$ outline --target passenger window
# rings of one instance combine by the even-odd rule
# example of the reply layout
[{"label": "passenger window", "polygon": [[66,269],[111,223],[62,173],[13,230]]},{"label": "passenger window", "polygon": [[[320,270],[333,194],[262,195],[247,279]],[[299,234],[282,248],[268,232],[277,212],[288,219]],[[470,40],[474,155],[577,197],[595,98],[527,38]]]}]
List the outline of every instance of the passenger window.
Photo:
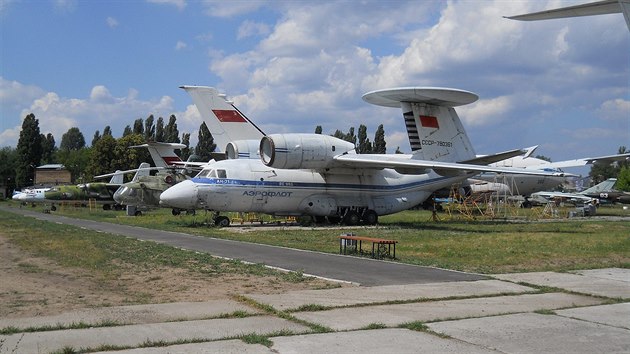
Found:
[{"label": "passenger window", "polygon": [[226,171],[224,170],[217,170],[218,176],[218,178],[227,178]]}]

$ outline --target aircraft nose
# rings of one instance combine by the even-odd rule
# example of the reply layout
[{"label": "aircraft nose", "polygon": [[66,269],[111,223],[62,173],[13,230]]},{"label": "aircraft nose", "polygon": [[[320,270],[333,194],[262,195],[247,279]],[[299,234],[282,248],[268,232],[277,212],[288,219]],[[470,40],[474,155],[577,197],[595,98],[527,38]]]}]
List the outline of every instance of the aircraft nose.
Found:
[{"label": "aircraft nose", "polygon": [[169,188],[160,194],[160,204],[164,206],[188,210],[191,209],[196,209],[197,189],[194,182],[187,180],[179,183]]}]

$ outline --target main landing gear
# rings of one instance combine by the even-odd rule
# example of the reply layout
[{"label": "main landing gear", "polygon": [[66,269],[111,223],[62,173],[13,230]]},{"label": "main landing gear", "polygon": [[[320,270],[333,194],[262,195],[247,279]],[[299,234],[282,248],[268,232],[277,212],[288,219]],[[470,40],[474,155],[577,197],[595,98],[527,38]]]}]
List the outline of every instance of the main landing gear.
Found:
[{"label": "main landing gear", "polygon": [[347,209],[343,214],[342,220],[341,220],[343,224],[350,226],[362,224],[367,225],[376,225],[378,221],[378,217],[377,213],[373,210],[369,209],[359,210],[361,209]]}]

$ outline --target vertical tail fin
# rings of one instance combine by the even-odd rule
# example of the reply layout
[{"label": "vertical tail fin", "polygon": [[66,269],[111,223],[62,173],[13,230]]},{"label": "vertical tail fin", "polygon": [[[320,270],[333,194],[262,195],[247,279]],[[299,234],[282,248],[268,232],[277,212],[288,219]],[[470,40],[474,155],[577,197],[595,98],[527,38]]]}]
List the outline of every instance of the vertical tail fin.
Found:
[{"label": "vertical tail fin", "polygon": [[150,169],[149,171],[150,166],[148,163],[144,162],[142,163],[141,163],[133,178],[132,177],[132,182],[134,182],[138,181],[139,178],[143,176],[148,176],[150,173]]},{"label": "vertical tail fin", "polygon": [[412,151],[414,158],[428,160],[451,162],[467,161],[476,157],[473,147],[457,114],[453,107],[471,103],[478,99],[477,95],[467,91],[443,88],[428,88],[417,87],[413,88],[397,88],[373,91],[363,95],[363,99],[369,103],[389,107],[398,107],[402,109]]},{"label": "vertical tail fin", "polygon": [[206,124],[213,137],[216,144],[220,151],[225,152],[227,144],[232,141],[241,140],[255,140],[259,141],[265,135],[261,130],[239,111],[236,107],[214,88],[201,86],[181,86],[192,98],[194,103]]},{"label": "vertical tail fin", "polygon": [[123,174],[119,174],[120,170],[117,170],[116,173],[111,178],[109,182],[111,184],[123,184],[124,180],[124,176]]},{"label": "vertical tail fin", "polygon": [[175,143],[149,142],[149,143],[130,147],[135,148],[147,148],[153,160],[156,167],[168,167],[175,166],[177,162],[182,162],[181,158],[175,153],[175,150],[185,148],[185,144]]},{"label": "vertical tail fin", "polygon": [[616,178],[610,178],[600,183],[581,192],[579,193],[582,194],[597,194],[602,192],[609,191],[613,190],[613,188],[617,180]]}]

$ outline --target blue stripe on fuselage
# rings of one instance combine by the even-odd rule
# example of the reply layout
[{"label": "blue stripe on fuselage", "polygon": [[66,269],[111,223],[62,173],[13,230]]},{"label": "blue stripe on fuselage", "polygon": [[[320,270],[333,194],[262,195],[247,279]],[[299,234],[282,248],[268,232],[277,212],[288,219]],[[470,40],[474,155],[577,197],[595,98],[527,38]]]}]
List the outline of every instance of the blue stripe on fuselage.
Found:
[{"label": "blue stripe on fuselage", "polygon": [[403,184],[389,185],[346,184],[342,183],[319,183],[297,182],[284,182],[247,180],[235,179],[203,178],[192,178],[193,183],[221,186],[219,185],[230,186],[251,186],[259,188],[269,188],[280,187],[289,189],[293,188],[300,189],[315,189],[319,190],[342,189],[358,190],[381,191],[395,191],[418,187],[424,185],[428,185],[448,179],[453,177],[440,177]]}]

